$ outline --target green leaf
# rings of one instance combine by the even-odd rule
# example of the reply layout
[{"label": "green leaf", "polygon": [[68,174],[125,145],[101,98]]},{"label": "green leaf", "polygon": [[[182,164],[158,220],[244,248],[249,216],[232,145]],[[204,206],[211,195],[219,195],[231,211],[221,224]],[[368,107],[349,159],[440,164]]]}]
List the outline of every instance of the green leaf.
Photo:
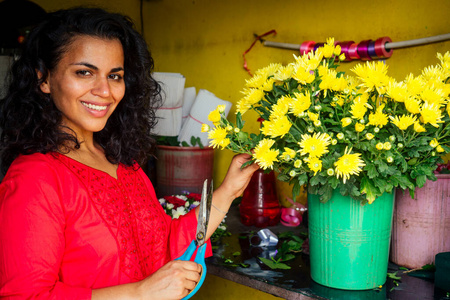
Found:
[{"label": "green leaf", "polygon": [[235,251],[232,255],[234,256],[238,256],[242,254],[238,251],[236,253]]},{"label": "green leaf", "polygon": [[425,175],[419,175],[416,179],[416,183],[419,188],[423,187],[427,180],[427,176]]},{"label": "green leaf", "polygon": [[399,271],[397,271],[393,273],[387,273],[387,277],[395,280],[399,280],[402,278],[398,276],[397,277],[397,272]]},{"label": "green leaf", "polygon": [[240,112],[239,111],[236,115],[236,126],[240,129],[242,129],[245,122],[242,120],[242,116]]},{"label": "green leaf", "polygon": [[278,180],[283,182],[287,182],[289,181],[291,177],[285,174],[280,174],[282,173],[278,174],[277,178]]},{"label": "green leaf", "polygon": [[364,168],[367,172],[368,177],[371,179],[377,177],[379,174],[374,164],[367,164]]},{"label": "green leaf", "polygon": [[371,203],[375,200],[379,193],[379,192],[376,187],[372,184],[370,180],[365,177],[363,177],[361,181],[361,193],[366,195],[366,197],[369,203]]},{"label": "green leaf", "polygon": [[266,265],[272,269],[291,269],[291,267],[283,263],[272,261],[274,260],[264,258],[262,257],[258,257],[261,261],[262,262]]}]

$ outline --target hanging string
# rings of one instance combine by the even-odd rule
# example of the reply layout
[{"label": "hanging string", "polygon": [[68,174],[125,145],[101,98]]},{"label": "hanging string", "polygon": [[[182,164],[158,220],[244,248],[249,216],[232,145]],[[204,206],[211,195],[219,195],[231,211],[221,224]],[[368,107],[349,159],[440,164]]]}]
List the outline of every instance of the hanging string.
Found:
[{"label": "hanging string", "polygon": [[243,53],[244,63],[243,68],[247,71],[250,76],[252,76],[252,75],[249,68],[248,67],[247,62],[245,56],[252,48],[258,40],[262,40],[262,37],[264,37],[270,34],[272,34],[276,35],[276,31],[275,30],[271,30],[261,35],[257,36],[256,37],[254,41],[248,49]]}]

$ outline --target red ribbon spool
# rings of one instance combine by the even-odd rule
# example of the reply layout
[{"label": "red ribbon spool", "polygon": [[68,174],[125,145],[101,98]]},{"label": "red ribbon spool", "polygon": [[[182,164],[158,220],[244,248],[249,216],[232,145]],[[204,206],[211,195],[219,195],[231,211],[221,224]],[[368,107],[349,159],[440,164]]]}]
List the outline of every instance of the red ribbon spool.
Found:
[{"label": "red ribbon spool", "polygon": [[300,46],[300,54],[303,55],[308,53],[313,50],[316,43],[313,41],[304,41]]},{"label": "red ribbon spool", "polygon": [[390,49],[388,52],[385,48],[385,44],[387,43],[391,43],[393,41],[388,37],[384,37],[377,39],[375,42],[375,51],[378,57],[381,58],[388,58],[392,56],[393,50],[394,49]]},{"label": "red ribbon spool", "polygon": [[349,54],[349,49],[352,44],[354,44],[354,41],[346,41],[342,42],[338,42],[337,45],[339,45],[341,48],[341,54],[342,52],[345,56],[345,61],[351,61],[352,59]]},{"label": "red ribbon spool", "polygon": [[348,51],[348,55],[350,60],[359,60],[360,58],[359,54],[357,52],[358,43],[354,43],[350,45]]},{"label": "red ribbon spool", "polygon": [[368,52],[368,48],[369,44],[372,40],[364,40],[359,43],[357,47],[357,52],[362,60],[371,60],[371,58]]}]

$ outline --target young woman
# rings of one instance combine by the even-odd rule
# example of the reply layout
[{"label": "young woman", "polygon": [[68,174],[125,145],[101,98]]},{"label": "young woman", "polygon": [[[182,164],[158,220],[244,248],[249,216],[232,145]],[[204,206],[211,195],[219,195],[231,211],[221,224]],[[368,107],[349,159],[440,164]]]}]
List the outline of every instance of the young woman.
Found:
[{"label": "young woman", "polygon": [[[1,104],[2,150],[2,166],[7,173],[0,187],[0,298],[8,299],[179,299],[187,295],[199,279],[201,267],[193,262],[172,261],[184,251],[195,236],[198,212],[194,210],[178,220],[173,220],[165,214],[156,197],[153,187],[139,166],[150,154],[155,145],[149,133],[155,122],[154,110],[158,103],[159,86],[151,77],[153,62],[144,40],[133,28],[131,21],[122,15],[109,13],[101,9],[77,8],[52,13],[28,35],[21,58],[13,65],[9,92]],[[208,239],[220,223],[233,200],[243,192],[257,166],[241,167],[250,157],[239,155],[233,159],[224,181],[214,193],[208,233]]]}]

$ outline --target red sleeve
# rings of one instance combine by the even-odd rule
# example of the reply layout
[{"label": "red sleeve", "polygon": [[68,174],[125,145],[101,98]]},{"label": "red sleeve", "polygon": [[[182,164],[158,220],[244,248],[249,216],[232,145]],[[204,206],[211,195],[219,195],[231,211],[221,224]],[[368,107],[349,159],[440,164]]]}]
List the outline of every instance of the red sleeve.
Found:
[{"label": "red sleeve", "polygon": [[58,186],[58,177],[45,159],[35,160],[25,157],[20,157],[10,168],[7,175],[0,186],[0,298],[5,299],[91,299],[91,289],[72,287],[59,281],[59,269],[65,245],[64,236],[65,217]]}]

